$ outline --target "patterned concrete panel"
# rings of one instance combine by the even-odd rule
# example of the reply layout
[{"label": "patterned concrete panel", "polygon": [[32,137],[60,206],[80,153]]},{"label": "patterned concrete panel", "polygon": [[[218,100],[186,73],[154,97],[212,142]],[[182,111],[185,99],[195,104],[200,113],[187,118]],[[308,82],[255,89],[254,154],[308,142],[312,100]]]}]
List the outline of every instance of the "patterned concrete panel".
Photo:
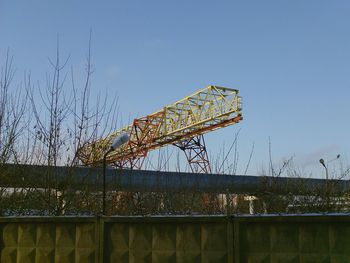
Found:
[{"label": "patterned concrete panel", "polygon": [[332,254],[336,254],[347,255],[349,258],[349,262],[350,260],[350,224],[348,223],[344,223],[340,222],[340,223],[330,225],[328,229],[329,230],[329,234],[330,250]]},{"label": "patterned concrete panel", "polygon": [[312,216],[244,217],[227,219],[227,217],[209,218],[187,217],[149,218],[134,217],[126,218],[103,218],[84,220],[77,220],[73,218],[42,218],[32,219],[0,218],[0,263],[54,263],[67,262],[88,263],[92,262],[135,263],[143,262],[198,263],[304,263],[350,263],[350,215],[341,217],[323,216]]},{"label": "patterned concrete panel", "polygon": [[176,233],[177,228],[170,224],[158,224],[152,227],[153,231],[152,236],[152,250],[155,251],[161,251],[159,252],[166,251],[175,251],[176,249]]},{"label": "patterned concrete panel", "polygon": [[297,253],[299,249],[299,228],[297,224],[275,224],[269,227],[270,235],[270,245],[271,251],[275,252],[276,253]]},{"label": "patterned concrete panel", "polygon": [[300,233],[300,251],[303,253],[319,253],[320,251],[328,253],[329,249],[329,229],[323,224],[319,224],[315,223],[313,224],[301,225],[299,229]]},{"label": "patterned concrete panel", "polygon": [[98,240],[96,234],[96,229],[97,225],[93,223],[60,223],[50,222],[46,223],[36,222],[11,222],[2,224],[1,238],[0,242],[1,248],[1,262],[4,263],[55,263],[83,262],[85,263],[96,262],[96,255],[98,248]]},{"label": "patterned concrete panel", "polygon": [[105,262],[121,262],[125,263],[142,262],[162,263],[165,262],[175,263],[190,262],[192,263],[201,262],[205,263],[214,262],[218,263],[223,262],[228,263],[227,222],[221,223],[201,223],[181,222],[180,220],[177,222],[166,222],[162,223],[156,222],[146,222],[132,223],[112,222],[105,224],[105,248],[104,252],[105,258]]},{"label": "patterned concrete panel", "polygon": [[252,222],[246,221],[240,223],[239,230],[239,238],[240,262],[261,263],[305,263],[318,262],[323,263],[350,262],[350,222],[342,222],[322,221],[318,218],[315,218],[314,222],[310,219],[303,222],[299,217],[299,222],[292,222],[289,217],[289,220],[272,220],[269,222],[265,219],[260,220],[255,218]]}]

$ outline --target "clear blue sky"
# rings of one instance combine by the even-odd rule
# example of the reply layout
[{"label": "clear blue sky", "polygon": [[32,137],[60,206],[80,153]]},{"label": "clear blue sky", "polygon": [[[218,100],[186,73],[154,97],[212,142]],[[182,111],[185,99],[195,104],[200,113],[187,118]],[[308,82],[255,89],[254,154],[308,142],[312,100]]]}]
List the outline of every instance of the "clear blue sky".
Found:
[{"label": "clear blue sky", "polygon": [[303,168],[321,172],[318,161],[321,157],[330,160],[340,152],[344,162],[348,162],[350,125],[349,119],[350,111],[350,1],[295,0],[257,1],[64,1],[10,1],[0,0],[0,55],[2,59],[8,47],[14,56],[18,76],[30,68],[34,79],[42,81],[45,72],[49,70],[48,57],[54,55],[58,33],[63,56],[71,55],[69,63],[79,70],[84,68],[90,28],[92,32],[92,57],[95,70],[92,85],[95,93],[107,90],[112,93],[117,92],[120,99],[120,106],[124,119],[148,114],[197,90],[211,84],[230,87],[239,89],[244,101],[243,108],[244,122],[215,132],[207,136],[207,144],[213,154],[217,153],[222,145],[231,143],[234,132],[241,128],[239,150],[242,170],[249,155],[251,144],[255,141],[255,150],[250,171],[255,174],[262,164],[268,164],[268,138],[271,136],[273,159],[277,164],[282,158],[295,155],[297,163]]}]

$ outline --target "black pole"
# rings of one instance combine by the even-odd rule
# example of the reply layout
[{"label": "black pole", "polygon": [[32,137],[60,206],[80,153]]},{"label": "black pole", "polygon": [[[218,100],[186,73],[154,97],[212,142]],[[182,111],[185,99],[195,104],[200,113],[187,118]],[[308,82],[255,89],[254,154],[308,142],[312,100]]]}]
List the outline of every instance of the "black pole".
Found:
[{"label": "black pole", "polygon": [[113,150],[112,148],[104,154],[103,161],[103,200],[102,211],[102,215],[105,215],[106,209],[106,161],[107,155]]}]

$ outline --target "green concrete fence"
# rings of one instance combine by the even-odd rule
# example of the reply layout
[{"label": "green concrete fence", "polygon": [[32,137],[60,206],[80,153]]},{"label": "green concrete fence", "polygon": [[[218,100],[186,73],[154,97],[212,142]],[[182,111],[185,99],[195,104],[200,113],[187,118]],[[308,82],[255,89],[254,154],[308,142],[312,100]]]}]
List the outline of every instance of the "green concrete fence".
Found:
[{"label": "green concrete fence", "polygon": [[294,263],[298,262],[305,263],[328,262],[333,263],[350,262],[350,215],[310,215],[306,216],[254,216],[226,217],[222,216],[212,217],[108,217],[99,218],[87,217],[58,217],[0,218],[0,231],[1,235],[0,244],[1,254],[0,263],[10,263],[89,262],[100,262],[127,263],[150,262],[158,263],[175,262],[179,263],[188,262],[194,263],[199,262],[219,262],[276,263]]}]

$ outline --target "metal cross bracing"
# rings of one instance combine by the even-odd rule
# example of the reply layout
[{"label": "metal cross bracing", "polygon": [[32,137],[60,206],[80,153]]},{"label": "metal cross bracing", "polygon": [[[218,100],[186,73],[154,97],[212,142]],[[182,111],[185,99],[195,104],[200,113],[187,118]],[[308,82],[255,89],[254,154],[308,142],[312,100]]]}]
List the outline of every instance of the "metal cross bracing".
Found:
[{"label": "metal cross bracing", "polygon": [[210,167],[204,163],[208,160],[205,148],[201,148],[198,144],[205,133],[237,123],[242,120],[241,109],[241,98],[237,95],[239,90],[215,86],[209,86],[204,89],[198,91],[194,94],[165,107],[161,110],[141,118],[135,119],[132,124],[121,129],[100,140],[92,142],[79,149],[78,154],[79,157],[85,165],[91,165],[95,163],[100,163],[104,154],[110,146],[113,139],[120,134],[124,132],[129,133],[129,141],[124,145],[115,151],[111,152],[107,159],[107,163],[113,163],[119,166],[132,168],[141,167],[142,161],[146,156],[149,151],[159,148],[163,146],[172,144],[185,146],[186,145],[191,146],[195,159],[187,150],[188,161],[192,160],[196,162],[201,169],[210,171]]},{"label": "metal cross bracing", "polygon": [[199,135],[192,138],[183,140],[173,144],[176,146],[184,152],[185,154],[190,167],[191,171],[195,173],[211,173],[211,169],[209,160],[205,144],[204,137],[203,135]]},{"label": "metal cross bracing", "polygon": [[[194,173],[202,173],[206,174],[211,173],[211,167],[206,148],[203,134],[194,137],[190,139],[183,140],[174,144],[176,146],[184,152],[191,170]],[[201,196],[201,202],[203,211],[207,213],[216,213],[223,210],[225,206],[224,195],[220,194],[220,195],[217,194],[207,193]],[[199,194],[193,191],[190,203],[192,205],[188,208],[191,210],[194,203],[195,197]]]}]

